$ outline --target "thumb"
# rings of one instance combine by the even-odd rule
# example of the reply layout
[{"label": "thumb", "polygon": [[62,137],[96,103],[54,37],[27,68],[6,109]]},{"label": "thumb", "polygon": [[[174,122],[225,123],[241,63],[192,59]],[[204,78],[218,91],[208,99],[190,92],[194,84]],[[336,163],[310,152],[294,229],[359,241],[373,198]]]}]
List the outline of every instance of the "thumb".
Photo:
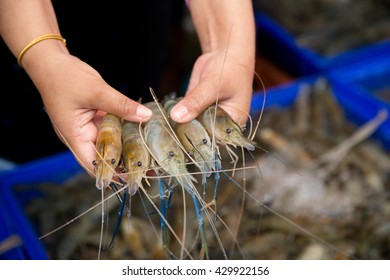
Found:
[{"label": "thumb", "polygon": [[172,119],[176,122],[181,123],[189,122],[195,118],[204,111],[212,104],[216,101],[218,87],[207,81],[203,81],[187,93],[184,98],[179,101],[172,109],[170,114]]},{"label": "thumb", "polygon": [[98,97],[94,100],[95,106],[101,110],[115,115],[119,117],[130,121],[137,122],[145,121],[149,119],[152,115],[152,111],[148,108],[133,100],[129,98],[113,88],[108,85],[107,86]]}]

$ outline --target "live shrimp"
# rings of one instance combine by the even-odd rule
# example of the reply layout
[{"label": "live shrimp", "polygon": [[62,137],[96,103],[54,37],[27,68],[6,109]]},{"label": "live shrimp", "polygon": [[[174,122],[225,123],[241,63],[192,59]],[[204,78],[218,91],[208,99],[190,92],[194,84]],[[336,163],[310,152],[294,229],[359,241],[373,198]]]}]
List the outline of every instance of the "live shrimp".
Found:
[{"label": "live shrimp", "polygon": [[120,118],[112,114],[105,114],[100,126],[96,142],[96,160],[92,161],[95,167],[96,185],[97,189],[103,189],[107,188],[111,181],[115,173],[115,169],[118,165],[121,156],[122,148],[122,141],[121,137],[122,129],[122,123]]},{"label": "live shrimp", "polygon": [[243,134],[242,128],[230,118],[230,117],[221,107],[213,105],[209,107],[197,117],[199,121],[206,129],[212,137],[216,138],[217,144],[225,146],[229,154],[234,157],[234,162],[237,162],[238,157],[229,146],[233,146],[235,148],[242,147],[250,151],[254,151],[256,146],[255,142],[245,137]]},{"label": "live shrimp", "polygon": [[[196,119],[186,123],[177,123],[170,119],[170,123],[174,130],[179,140],[182,144],[189,155],[193,157],[198,164],[202,175],[203,195],[203,200],[205,196],[206,177],[210,177],[211,173],[220,169],[221,163],[216,150],[213,146],[209,135],[203,125]],[[163,99],[162,104],[169,114],[169,111],[178,103],[179,99],[178,98],[168,96]],[[215,189],[219,180],[219,173],[215,172]]]},{"label": "live shrimp", "polygon": [[[183,189],[192,196],[193,202],[195,206],[198,222],[199,230],[201,237],[202,249],[208,259],[208,250],[205,236],[203,216],[200,210],[196,189],[194,183],[197,180],[187,171],[185,163],[185,157],[181,147],[174,141],[165,120],[167,114],[164,108],[156,102],[150,102],[143,105],[152,110],[153,116],[147,122],[144,128],[145,140],[152,156],[159,166],[170,175],[174,177]],[[160,209],[165,218],[166,213],[164,185],[162,180],[160,177],[159,184],[161,202]],[[165,220],[161,220],[161,226],[163,230],[163,245],[165,248],[167,240]]]},{"label": "live shrimp", "polygon": [[143,128],[138,125],[140,124],[124,120],[122,127],[122,157],[123,163],[125,167],[125,171],[128,177],[127,183],[129,192],[130,195],[134,195],[138,189],[142,185],[142,181],[146,173],[149,169],[150,163],[150,156],[149,152],[144,143],[141,135],[143,132]]}]

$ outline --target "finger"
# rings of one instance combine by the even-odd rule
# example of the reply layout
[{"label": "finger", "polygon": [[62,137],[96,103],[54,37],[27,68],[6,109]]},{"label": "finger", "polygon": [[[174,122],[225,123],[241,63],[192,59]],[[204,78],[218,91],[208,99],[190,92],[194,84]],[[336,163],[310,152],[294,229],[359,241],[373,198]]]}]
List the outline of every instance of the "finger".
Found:
[{"label": "finger", "polygon": [[92,109],[96,107],[103,111],[108,112],[124,119],[135,122],[139,122],[148,120],[152,116],[152,111],[146,107],[135,101],[129,98],[118,91],[107,85],[101,92],[94,100],[92,105]]}]

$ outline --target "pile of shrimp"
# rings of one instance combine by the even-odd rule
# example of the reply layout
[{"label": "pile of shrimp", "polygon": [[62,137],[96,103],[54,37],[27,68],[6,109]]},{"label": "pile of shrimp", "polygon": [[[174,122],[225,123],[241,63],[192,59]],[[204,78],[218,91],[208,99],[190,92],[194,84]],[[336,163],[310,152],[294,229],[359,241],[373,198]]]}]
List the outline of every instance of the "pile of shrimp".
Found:
[{"label": "pile of shrimp", "polygon": [[[111,114],[105,115],[100,126],[96,143],[96,159],[93,163],[95,167],[96,187],[102,191],[102,199],[105,189],[113,190],[122,206],[120,214],[127,213],[128,218],[132,216],[130,200],[139,191],[145,194],[159,216],[160,222],[161,234],[157,234],[162,246],[166,258],[193,258],[191,250],[184,244],[188,243],[186,219],[183,220],[182,236],[179,236],[168,221],[171,199],[176,189],[181,187],[183,195],[183,203],[186,203],[186,194],[190,197],[194,206],[198,230],[196,241],[192,246],[199,247],[198,257],[202,259],[209,259],[210,255],[205,228],[205,220],[208,221],[216,238],[219,239],[215,221],[225,222],[218,216],[217,203],[218,186],[221,175],[233,180],[239,157],[234,150],[240,148],[244,151],[254,151],[256,146],[255,142],[244,135],[244,128],[233,121],[225,111],[218,106],[210,106],[195,119],[187,123],[175,123],[169,116],[169,112],[180,99],[173,94],[165,97],[161,102],[156,99],[154,92],[150,89],[155,101],[143,104],[154,112],[152,117],[144,123],[133,123]],[[222,167],[222,160],[226,153],[230,158],[232,167],[230,175]],[[172,240],[169,233],[173,235],[173,240],[180,244],[180,251],[179,256],[170,249],[169,240]],[[157,182],[158,188],[158,195],[151,195],[149,192],[152,182]],[[222,255],[227,257],[224,246],[219,240]],[[157,203],[152,199],[158,197]],[[197,176],[202,181],[198,183]]]}]

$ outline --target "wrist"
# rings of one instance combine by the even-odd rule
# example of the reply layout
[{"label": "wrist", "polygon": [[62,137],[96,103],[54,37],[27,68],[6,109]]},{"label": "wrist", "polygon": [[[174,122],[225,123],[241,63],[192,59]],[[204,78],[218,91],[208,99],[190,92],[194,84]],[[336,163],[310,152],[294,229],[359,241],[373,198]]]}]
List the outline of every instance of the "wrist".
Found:
[{"label": "wrist", "polygon": [[53,58],[59,54],[69,54],[69,53],[65,45],[65,39],[61,40],[59,36],[58,39],[48,39],[42,40],[30,46],[25,52],[21,58],[20,56],[22,53],[19,54],[18,60],[21,60],[21,66],[27,71],[32,68],[35,68],[42,65],[46,64],[46,63],[55,61]]},{"label": "wrist", "polygon": [[199,38],[201,46],[203,52],[212,52],[216,50],[229,48],[234,45],[240,44],[250,46],[255,44],[255,25],[252,5],[252,1],[220,0],[215,0],[213,1],[190,1],[191,10],[190,10],[193,22]]}]

